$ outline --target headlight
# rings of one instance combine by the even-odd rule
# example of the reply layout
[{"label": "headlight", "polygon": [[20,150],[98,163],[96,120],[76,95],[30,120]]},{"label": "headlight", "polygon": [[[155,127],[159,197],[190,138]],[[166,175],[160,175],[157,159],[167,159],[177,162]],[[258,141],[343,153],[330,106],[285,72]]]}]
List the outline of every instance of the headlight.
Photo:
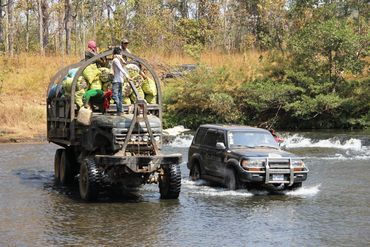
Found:
[{"label": "headlight", "polygon": [[244,159],[241,164],[244,169],[251,171],[261,171],[265,164],[265,160],[261,159]]},{"label": "headlight", "polygon": [[291,166],[292,166],[294,171],[302,171],[305,167],[305,165],[303,161],[301,160],[292,160]]}]

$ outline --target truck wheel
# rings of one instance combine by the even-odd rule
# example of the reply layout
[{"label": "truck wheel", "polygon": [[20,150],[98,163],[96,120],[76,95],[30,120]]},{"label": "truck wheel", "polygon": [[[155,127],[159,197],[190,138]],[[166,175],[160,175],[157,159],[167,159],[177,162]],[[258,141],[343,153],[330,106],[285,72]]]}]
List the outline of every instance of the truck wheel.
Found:
[{"label": "truck wheel", "polygon": [[164,169],[164,174],[160,177],[159,182],[159,186],[161,197],[161,199],[178,199],[181,188],[181,173],[180,166],[176,164],[172,165],[168,166],[170,167]]},{"label": "truck wheel", "polygon": [[60,170],[61,156],[64,149],[57,149],[55,153],[54,162],[54,172],[55,182],[58,183],[60,182]]},{"label": "truck wheel", "polygon": [[82,163],[80,167],[79,184],[79,188],[80,196],[83,200],[90,201],[96,200],[98,195],[98,189],[99,181],[98,176],[99,172],[96,168],[95,162],[93,158],[86,158],[84,162]]},{"label": "truck wheel", "polygon": [[73,180],[73,174],[72,170],[71,163],[68,157],[67,152],[64,148],[61,153],[60,165],[59,174],[59,179],[61,184],[65,186],[71,184]]},{"label": "truck wheel", "polygon": [[294,190],[298,189],[302,187],[302,182],[298,182],[296,183],[295,183],[291,186],[286,188],[289,190]]},{"label": "truck wheel", "polygon": [[237,183],[236,179],[235,172],[233,169],[229,168],[226,169],[225,179],[225,183],[226,187],[230,190],[236,190],[237,188]]},{"label": "truck wheel", "polygon": [[200,179],[201,177],[200,168],[198,163],[194,163],[190,171],[189,176],[192,181],[196,181]]}]

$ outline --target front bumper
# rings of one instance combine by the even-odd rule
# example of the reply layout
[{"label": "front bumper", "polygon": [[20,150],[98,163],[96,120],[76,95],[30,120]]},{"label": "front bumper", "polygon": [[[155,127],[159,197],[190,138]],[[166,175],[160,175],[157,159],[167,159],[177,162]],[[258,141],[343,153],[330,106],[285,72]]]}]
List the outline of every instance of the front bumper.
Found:
[{"label": "front bumper", "polygon": [[304,166],[300,167],[293,167],[291,158],[274,158],[272,159],[266,158],[265,165],[260,171],[251,171],[245,170],[241,167],[242,170],[239,177],[240,181],[245,182],[262,182],[266,184],[287,184],[290,186],[296,183],[302,182],[306,180],[309,171],[307,167]]},{"label": "front bumper", "polygon": [[256,182],[270,184],[279,184],[283,183],[292,185],[291,184],[305,181],[307,179],[308,171],[300,172],[294,172],[292,177],[291,173],[279,173],[275,175],[283,175],[284,179],[283,180],[279,180],[277,181],[273,180],[274,176],[270,173],[266,179],[266,174],[263,170],[263,172],[252,172],[244,171],[240,174],[239,178],[241,182],[249,182],[247,183],[253,182],[251,183]]},{"label": "front bumper", "polygon": [[151,173],[156,171],[160,168],[175,164],[178,164],[182,162],[182,154],[174,154],[167,155],[145,156],[130,156],[108,155],[95,155],[95,161],[97,166],[104,167],[109,167],[113,166],[116,167],[120,166],[124,168],[129,173]]}]

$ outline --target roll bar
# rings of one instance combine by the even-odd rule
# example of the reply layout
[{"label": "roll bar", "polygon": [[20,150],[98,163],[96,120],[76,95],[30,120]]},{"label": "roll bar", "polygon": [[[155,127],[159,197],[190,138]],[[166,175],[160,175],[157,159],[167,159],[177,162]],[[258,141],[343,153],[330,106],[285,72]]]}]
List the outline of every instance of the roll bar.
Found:
[{"label": "roll bar", "polygon": [[[46,98],[51,88],[56,82],[61,83],[63,77],[67,75],[68,71],[73,68],[79,68],[75,75],[72,83],[71,94],[71,107],[70,111],[71,121],[75,119],[74,106],[75,101],[74,97],[77,83],[78,79],[82,74],[82,73],[86,67],[98,60],[113,54],[113,49],[110,49],[99,54],[87,60],[82,61],[65,67],[58,71],[51,79],[48,88]],[[145,60],[123,50],[122,54],[127,57],[139,62],[141,65],[147,69],[153,78],[156,84],[157,92],[157,99],[158,105],[162,105],[162,99],[160,82],[159,78],[152,67]],[[159,110],[160,120],[162,114]]]}]

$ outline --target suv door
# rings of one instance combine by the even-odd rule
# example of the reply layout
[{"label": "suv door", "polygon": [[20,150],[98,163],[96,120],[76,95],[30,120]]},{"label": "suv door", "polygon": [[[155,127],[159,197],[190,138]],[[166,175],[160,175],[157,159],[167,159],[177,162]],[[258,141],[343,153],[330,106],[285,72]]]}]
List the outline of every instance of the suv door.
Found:
[{"label": "suv door", "polygon": [[222,177],[224,172],[223,165],[224,154],[225,150],[216,149],[216,143],[219,142],[223,142],[225,145],[225,137],[224,132],[219,130],[213,129],[209,129],[206,134],[204,138],[203,153],[204,164],[204,168],[207,174],[219,177]]},{"label": "suv door", "polygon": [[[191,162],[194,154],[195,156],[200,155],[201,157],[200,163],[201,162],[202,164],[202,158],[203,160],[204,153],[202,154],[202,145],[204,141],[205,133],[206,135],[207,128],[201,127],[200,127],[195,134],[194,138],[191,145],[189,149],[188,156],[188,162]],[[204,149],[203,151],[204,152]]]},{"label": "suv door", "polygon": [[[226,148],[224,149],[220,149],[216,148],[216,144],[213,150],[214,150],[211,157],[211,165],[213,172],[214,175],[220,177],[224,177],[224,170],[225,166],[224,163]],[[217,132],[216,143],[220,142],[224,144],[225,148],[226,147],[226,143],[225,134],[223,130],[218,130]]]}]

